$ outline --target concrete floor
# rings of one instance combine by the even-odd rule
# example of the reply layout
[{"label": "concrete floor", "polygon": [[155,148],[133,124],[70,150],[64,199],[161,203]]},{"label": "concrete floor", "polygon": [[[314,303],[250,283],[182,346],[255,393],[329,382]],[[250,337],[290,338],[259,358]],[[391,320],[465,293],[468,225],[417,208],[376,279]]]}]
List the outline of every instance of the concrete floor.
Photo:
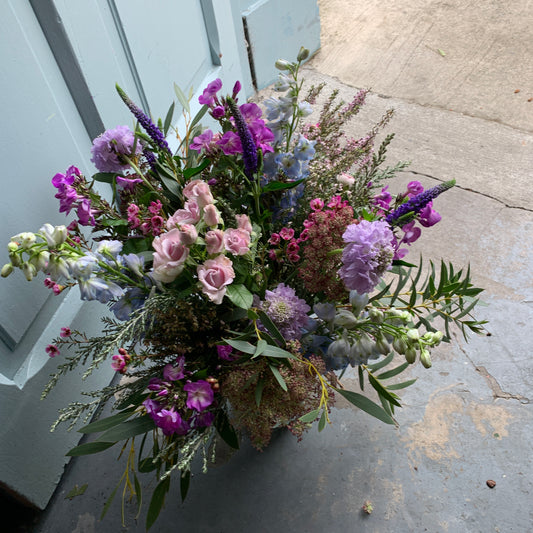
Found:
[{"label": "concrete floor", "polygon": [[[527,533],[533,531],[533,406],[533,366],[531,332],[533,320],[533,103],[532,38],[533,6],[530,1],[414,0],[320,0],[323,47],[304,70],[309,82],[328,81],[347,100],[357,88],[372,86],[373,92],[353,131],[361,132],[391,106],[397,112],[388,130],[397,133],[389,154],[389,162],[410,159],[411,168],[400,176],[393,187],[400,191],[407,181],[418,179],[427,187],[454,177],[458,185],[436,201],[443,222],[425,231],[418,248],[413,245],[412,258],[423,248],[426,259],[453,261],[458,266],[471,263],[474,282],[486,288],[478,317],[488,319],[491,336],[474,337],[468,345],[458,338],[453,346],[442,346],[433,353],[433,366],[429,371],[417,366],[408,371],[420,380],[401,394],[404,407],[398,413],[399,428],[389,427],[341,403],[332,413],[333,425],[319,434],[313,428],[299,444],[289,434],[281,433],[264,453],[257,453],[245,442],[238,453],[224,459],[206,474],[195,475],[187,501],[182,505],[175,487],[153,531],[192,533],[305,532],[319,533],[372,532]],[[32,530],[38,533],[104,533],[144,531],[144,515],[135,523],[133,506],[126,507],[127,527],[121,528],[118,496],[103,522],[98,521],[102,506],[122,473],[113,450],[71,462],[51,503]],[[73,486],[89,483],[85,494],[66,500]],[[370,516],[360,510],[367,499],[375,509]],[[486,480],[494,480],[497,486],[489,488]]]}]

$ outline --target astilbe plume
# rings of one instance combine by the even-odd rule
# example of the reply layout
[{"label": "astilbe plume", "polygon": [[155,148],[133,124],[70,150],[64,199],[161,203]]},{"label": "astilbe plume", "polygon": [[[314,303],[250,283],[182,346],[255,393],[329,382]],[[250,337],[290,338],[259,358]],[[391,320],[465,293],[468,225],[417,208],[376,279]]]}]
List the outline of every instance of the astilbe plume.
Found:
[{"label": "astilbe plume", "polygon": [[306,224],[308,237],[304,244],[303,251],[303,262],[299,269],[298,274],[303,281],[305,288],[312,293],[323,293],[329,301],[343,301],[346,297],[347,291],[339,277],[331,274],[338,270],[342,264],[340,255],[329,253],[345,246],[342,236],[347,226],[355,222],[353,209],[346,201],[342,202],[338,196],[328,203],[329,209],[317,211],[310,214]]}]

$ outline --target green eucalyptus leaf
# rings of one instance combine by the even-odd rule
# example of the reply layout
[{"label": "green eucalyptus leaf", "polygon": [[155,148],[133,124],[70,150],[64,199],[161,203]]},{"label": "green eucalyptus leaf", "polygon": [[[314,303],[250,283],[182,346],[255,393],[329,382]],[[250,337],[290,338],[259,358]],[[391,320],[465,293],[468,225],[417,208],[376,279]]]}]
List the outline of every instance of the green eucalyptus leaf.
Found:
[{"label": "green eucalyptus leaf", "polygon": [[175,107],[175,103],[173,102],[172,102],[167,113],[164,123],[163,130],[164,135],[166,136],[170,127],[172,120],[174,112]]},{"label": "green eucalyptus leaf", "polygon": [[183,108],[187,113],[190,113],[190,107],[189,102],[187,98],[181,88],[175,83],[174,84],[174,90],[178,100]]},{"label": "green eucalyptus leaf", "polygon": [[404,371],[405,369],[409,367],[409,363],[405,362],[404,363],[396,367],[395,368],[382,373],[377,376],[376,377],[380,379],[388,379],[397,375]]},{"label": "green eucalyptus leaf", "polygon": [[188,470],[186,472],[182,472],[180,478],[180,491],[182,502],[184,502],[186,498],[189,489],[191,477],[191,472],[192,471]]},{"label": "green eucalyptus leaf", "polygon": [[264,339],[260,339],[257,343],[255,353],[254,351],[253,357],[256,357],[260,355],[264,352],[264,350],[268,345],[268,344]]},{"label": "green eucalyptus leaf", "polygon": [[269,365],[271,371],[281,387],[284,391],[288,391],[287,385],[283,377],[276,366],[272,365]]},{"label": "green eucalyptus leaf", "polygon": [[318,426],[318,431],[321,432],[325,427],[327,419],[326,418],[326,409],[324,409],[320,418]]},{"label": "green eucalyptus leaf", "polygon": [[239,449],[239,438],[235,430],[231,424],[225,412],[221,411],[217,412],[214,423],[216,429],[223,440],[231,447],[235,449]]},{"label": "green eucalyptus leaf", "polygon": [[87,455],[91,454],[98,453],[107,449],[116,444],[116,441],[111,442],[97,441],[93,441],[95,442],[85,443],[77,446],[68,451],[65,455],[73,457]]},{"label": "green eucalyptus leaf", "polygon": [[338,393],[355,406],[385,423],[394,425],[395,423],[394,419],[381,407],[368,398],[360,394],[347,390],[335,388]]},{"label": "green eucalyptus leaf", "polygon": [[413,384],[418,380],[416,378],[404,382],[393,384],[388,386],[388,390],[399,390],[407,387]]},{"label": "green eucalyptus leaf", "polygon": [[125,411],[124,411],[103,419],[98,420],[87,425],[79,429],[78,432],[86,434],[93,433],[101,432],[111,428],[121,423],[131,417],[134,413],[134,409],[131,408]]},{"label": "green eucalyptus leaf", "polygon": [[312,411],[307,413],[299,418],[300,421],[304,423],[311,423],[315,421],[320,413],[320,409],[316,409]]},{"label": "green eucalyptus leaf", "polygon": [[116,426],[111,428],[102,434],[98,440],[104,442],[117,441],[128,439],[137,435],[147,433],[155,428],[154,420],[148,415],[144,415],[124,422]]},{"label": "green eucalyptus leaf", "polygon": [[209,106],[205,105],[203,105],[199,111],[195,116],[191,122],[190,127],[188,128],[193,129],[205,115],[207,112],[209,108]]},{"label": "green eucalyptus leaf", "polygon": [[150,529],[157,519],[164,504],[165,498],[170,486],[170,477],[168,477],[158,483],[154,490],[149,506],[146,519],[146,530]]},{"label": "green eucalyptus leaf", "polygon": [[196,167],[192,168],[188,168],[184,169],[183,174],[184,179],[187,180],[198,174],[199,174],[211,164],[211,161],[208,159],[204,159],[200,165]]},{"label": "green eucalyptus leaf", "polygon": [[287,344],[283,336],[277,327],[270,318],[264,311],[257,311],[262,324],[268,330],[270,334],[284,346]]},{"label": "green eucalyptus leaf", "polygon": [[372,374],[368,374],[369,382],[379,395],[386,399],[390,403],[399,407],[402,407],[398,400],[396,395],[390,392],[383,386],[379,380],[375,378]]},{"label": "green eucalyptus leaf", "polygon": [[95,173],[92,177],[92,179],[96,181],[110,184],[114,182],[117,175],[117,173],[99,172],[100,173]]},{"label": "green eucalyptus leaf", "polygon": [[382,360],[376,363],[368,365],[367,366],[368,369],[373,372],[378,370],[388,365],[392,361],[394,357],[394,353],[390,353],[389,355]]}]

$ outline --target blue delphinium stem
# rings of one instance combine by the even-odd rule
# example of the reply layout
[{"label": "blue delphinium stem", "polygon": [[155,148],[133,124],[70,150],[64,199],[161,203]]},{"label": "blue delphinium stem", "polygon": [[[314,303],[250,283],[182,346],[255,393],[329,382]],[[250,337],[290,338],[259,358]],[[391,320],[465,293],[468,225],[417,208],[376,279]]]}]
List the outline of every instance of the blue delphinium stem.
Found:
[{"label": "blue delphinium stem", "polygon": [[124,102],[150,137],[161,150],[171,153],[169,146],[162,132],[142,110],[135,104],[117,84],[116,87],[117,91]]},{"label": "blue delphinium stem", "polygon": [[455,185],[455,180],[450,180],[425,191],[417,195],[398,207],[396,210],[388,214],[385,220],[389,223],[390,226],[401,225],[408,223],[431,201],[443,192],[449,189]]},{"label": "blue delphinium stem", "polygon": [[237,105],[233,99],[227,97],[226,101],[233,117],[235,121],[235,125],[240,139],[243,151],[243,161],[245,169],[245,175],[250,179],[257,170],[258,162],[257,149],[251,133]]}]

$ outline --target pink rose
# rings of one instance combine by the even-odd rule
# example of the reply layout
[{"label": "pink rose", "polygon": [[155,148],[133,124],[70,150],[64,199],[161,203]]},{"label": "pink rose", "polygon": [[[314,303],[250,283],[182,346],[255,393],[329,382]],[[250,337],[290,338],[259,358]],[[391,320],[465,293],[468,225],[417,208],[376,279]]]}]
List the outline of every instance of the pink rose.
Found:
[{"label": "pink rose", "polygon": [[196,201],[191,200],[186,202],[183,209],[178,210],[167,220],[166,227],[170,230],[180,225],[185,224],[196,224],[200,220],[201,216],[200,208]]},{"label": "pink rose", "polygon": [[187,199],[196,201],[200,207],[204,207],[214,202],[214,199],[211,193],[209,185],[205,182],[201,180],[192,180],[184,187],[183,192],[184,195]]},{"label": "pink rose", "polygon": [[224,235],[224,244],[226,250],[234,255],[245,255],[249,251],[250,239],[250,233],[242,229],[236,229],[232,228],[227,230]]},{"label": "pink rose", "polygon": [[195,226],[191,224],[182,224],[179,229],[180,229],[180,233],[181,241],[185,246],[189,246],[195,243],[198,237],[198,233]]},{"label": "pink rose", "polygon": [[224,249],[224,232],[218,228],[214,230],[208,231],[205,235],[205,240],[208,254],[216,254],[221,253]]},{"label": "pink rose", "polygon": [[250,233],[251,234],[253,230],[252,225],[249,218],[246,214],[241,214],[243,215],[235,215],[235,217],[237,221],[237,227]]},{"label": "pink rose", "polygon": [[218,210],[213,204],[209,204],[204,207],[204,211],[203,216],[206,225],[212,227],[217,225],[223,221]]},{"label": "pink rose", "polygon": [[197,267],[198,278],[202,285],[202,292],[207,295],[210,300],[216,304],[220,304],[226,292],[226,286],[232,283],[235,276],[231,261],[227,256],[220,255],[213,259],[206,260],[204,264]]},{"label": "pink rose", "polygon": [[155,250],[153,257],[153,278],[159,281],[167,283],[172,282],[180,274],[184,267],[184,264],[189,254],[188,248],[181,243],[181,234],[179,229],[174,229],[154,239],[152,245]]}]

